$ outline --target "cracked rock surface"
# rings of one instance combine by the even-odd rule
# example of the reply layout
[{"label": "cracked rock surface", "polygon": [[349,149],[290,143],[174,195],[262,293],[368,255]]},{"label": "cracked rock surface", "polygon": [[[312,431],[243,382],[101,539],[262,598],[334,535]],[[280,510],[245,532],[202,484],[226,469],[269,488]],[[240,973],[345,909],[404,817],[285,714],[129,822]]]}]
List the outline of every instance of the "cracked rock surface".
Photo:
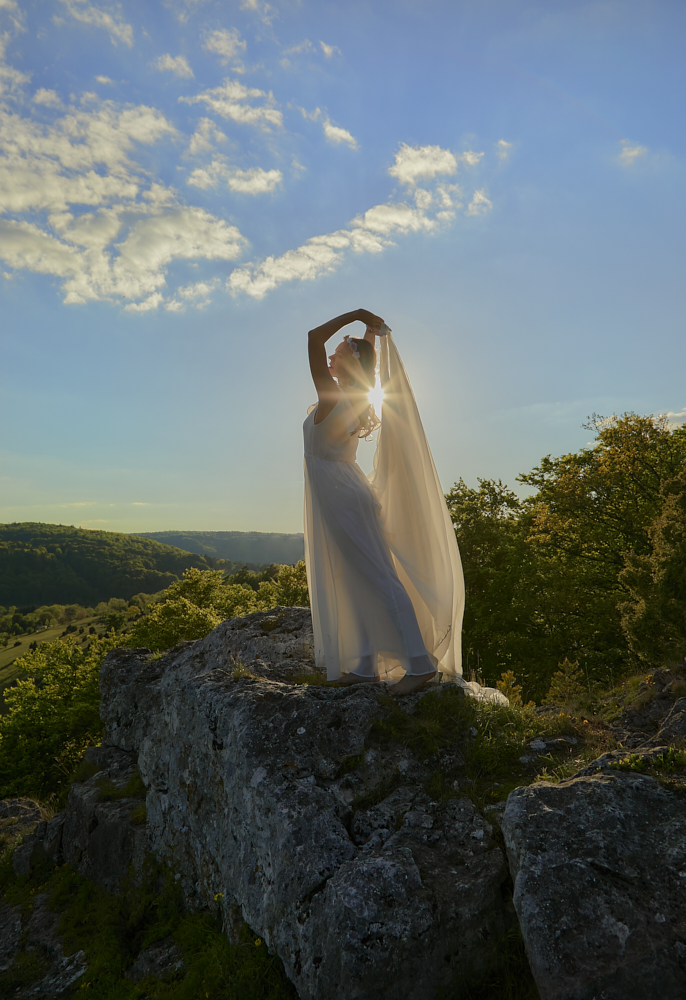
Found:
[{"label": "cracked rock surface", "polygon": [[540,783],[517,789],[509,795],[501,823],[515,886],[514,899],[530,964],[543,1000],[684,1000],[686,979],[686,804],[683,798],[664,788],[652,777],[603,770],[603,757],[597,763],[577,777],[559,784]]},{"label": "cracked rock surface", "polygon": [[[215,906],[218,896],[230,925],[236,905],[252,929],[279,955],[302,1000],[377,1000],[432,1000],[468,960],[473,968],[486,964],[514,916],[504,897],[508,874],[504,856],[493,840],[491,827],[466,798],[436,804],[423,789],[426,774],[407,752],[364,750],[372,722],[382,714],[377,692],[364,685],[344,687],[292,684],[292,678],[308,674],[316,679],[308,609],[279,609],[223,623],[204,640],[182,645],[160,659],[151,659],[148,651],[114,650],[104,662],[101,680],[105,743],[135,757],[147,788],[147,830],[151,847],[175,866],[189,906]],[[409,712],[423,693],[402,700]]]}]

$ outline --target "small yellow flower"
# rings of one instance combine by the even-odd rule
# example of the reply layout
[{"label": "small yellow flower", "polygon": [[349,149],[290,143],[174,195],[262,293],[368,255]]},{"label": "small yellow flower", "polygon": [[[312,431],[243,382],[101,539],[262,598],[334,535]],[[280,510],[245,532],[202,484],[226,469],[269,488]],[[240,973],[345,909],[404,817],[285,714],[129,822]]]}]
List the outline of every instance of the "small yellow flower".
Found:
[{"label": "small yellow flower", "polygon": [[218,893],[214,895],[214,900],[217,901],[224,898],[224,894],[222,893]]},{"label": "small yellow flower", "polygon": [[262,944],[262,940],[260,938],[256,938],[254,942],[255,946],[258,947]]}]

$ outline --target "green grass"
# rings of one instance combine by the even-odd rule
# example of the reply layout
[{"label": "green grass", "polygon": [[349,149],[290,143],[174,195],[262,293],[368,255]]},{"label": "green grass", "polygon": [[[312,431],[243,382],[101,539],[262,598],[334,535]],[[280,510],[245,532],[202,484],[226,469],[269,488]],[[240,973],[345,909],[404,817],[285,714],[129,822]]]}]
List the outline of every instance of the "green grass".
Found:
[{"label": "green grass", "polygon": [[[269,955],[265,944],[244,924],[235,941],[230,943],[222,928],[219,912],[189,913],[182,908],[180,890],[171,872],[148,858],[141,884],[129,877],[118,896],[110,895],[66,866],[39,871],[27,879],[13,875],[9,850],[0,862],[0,889],[7,904],[20,905],[27,915],[38,892],[48,893],[50,908],[60,915],[59,930],[67,956],[83,948],[89,969],[74,989],[86,991],[91,1000],[198,1000],[298,1000],[277,956]],[[164,980],[149,978],[135,984],[123,976],[141,951],[170,936],[183,954],[184,968]],[[21,951],[10,970],[0,975],[0,997],[13,996],[18,986],[26,987],[48,971],[35,953]]]},{"label": "green grass", "polygon": [[[568,765],[572,773],[599,754],[598,731],[564,714],[538,714],[532,706],[510,707],[480,702],[466,696],[456,687],[443,692],[430,692],[419,701],[414,714],[408,714],[390,696],[382,695],[379,699],[385,710],[384,717],[373,724],[369,739],[370,743],[403,745],[420,760],[429,764],[431,771],[425,790],[436,800],[467,793],[480,808],[506,797],[512,789],[535,779],[537,771],[555,763]],[[574,736],[580,742],[538,759],[535,764],[522,764],[519,758],[531,754],[528,743],[536,737],[558,737],[564,735]],[[442,763],[452,753],[457,753],[464,763]]]}]

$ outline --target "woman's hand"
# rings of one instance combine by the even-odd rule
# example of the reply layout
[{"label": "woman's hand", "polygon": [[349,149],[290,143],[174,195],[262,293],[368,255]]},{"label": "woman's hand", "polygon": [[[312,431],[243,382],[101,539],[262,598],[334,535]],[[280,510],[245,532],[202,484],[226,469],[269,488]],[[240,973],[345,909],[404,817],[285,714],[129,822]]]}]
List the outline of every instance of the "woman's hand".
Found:
[{"label": "woman's hand", "polygon": [[382,318],[365,309],[361,308],[357,310],[357,318],[368,326],[374,328],[379,328],[384,322]]}]

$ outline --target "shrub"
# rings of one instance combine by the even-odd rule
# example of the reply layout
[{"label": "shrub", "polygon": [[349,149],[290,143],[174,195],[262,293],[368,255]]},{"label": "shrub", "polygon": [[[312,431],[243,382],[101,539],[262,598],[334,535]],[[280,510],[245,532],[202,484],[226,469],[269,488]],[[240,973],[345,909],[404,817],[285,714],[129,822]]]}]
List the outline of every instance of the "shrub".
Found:
[{"label": "shrub", "polygon": [[511,705],[522,706],[522,686],[517,683],[515,673],[511,670],[501,673],[501,679],[496,683],[497,689],[507,697]]},{"label": "shrub", "polygon": [[118,644],[116,637],[111,635],[101,639],[93,639],[87,648],[81,648],[76,637],[72,636],[42,644],[16,661],[21,675],[15,686],[5,690],[4,697],[9,713],[0,719],[0,796],[57,794],[68,786],[70,777],[85,748],[100,742],[102,727],[99,715],[99,677],[101,664],[107,652]]},{"label": "shrub", "polygon": [[582,682],[583,675],[577,660],[571,663],[567,657],[558,665],[559,669],[553,675],[549,689],[542,703],[564,706],[574,705],[584,697],[585,692]]}]

